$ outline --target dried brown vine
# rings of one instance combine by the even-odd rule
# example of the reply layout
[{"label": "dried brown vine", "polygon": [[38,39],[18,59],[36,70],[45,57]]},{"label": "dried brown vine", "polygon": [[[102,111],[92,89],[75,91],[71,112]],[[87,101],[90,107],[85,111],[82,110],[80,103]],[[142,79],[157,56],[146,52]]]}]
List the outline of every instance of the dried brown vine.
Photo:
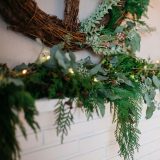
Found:
[{"label": "dried brown vine", "polygon": [[[50,15],[46,13],[40,9],[35,1],[36,0],[0,0],[0,14],[5,21],[10,25],[8,28],[14,31],[16,31],[28,36],[34,39],[38,38],[41,39],[44,44],[50,47],[57,44],[61,42],[65,42],[65,48],[69,50],[75,51],[81,49],[80,45],[78,44],[85,44],[86,39],[86,35],[85,34],[78,31],[80,23],[78,21],[79,6],[80,0],[65,0],[64,20],[62,20],[56,17],[57,16]],[[108,14],[104,16],[99,25],[107,25],[110,19],[110,15]],[[125,0],[122,0],[122,5],[120,2],[120,6],[121,8],[124,4]],[[83,48],[87,48],[86,44]]]},{"label": "dried brown vine", "polygon": [[0,13],[6,22],[10,24],[9,28],[15,31],[20,32],[30,37],[35,38],[40,38],[43,42],[45,44],[48,46],[52,46],[59,43],[64,41],[65,43],[67,40],[67,34],[69,38],[70,36],[70,44],[66,43],[66,48],[68,49],[75,50],[79,49],[79,45],[77,45],[78,42],[83,43],[85,42],[85,36],[84,34],[77,31],[78,23],[77,24],[77,19],[79,7],[79,0],[66,0],[65,14],[64,18],[65,17],[64,21],[61,20],[54,16],[49,15],[43,11],[38,7],[36,2],[33,0],[0,0]]},{"label": "dried brown vine", "polygon": [[79,27],[78,22],[79,5],[79,3],[81,1],[77,0],[65,0],[65,5],[64,18],[64,22],[63,22],[65,26],[66,29],[70,31],[77,31]]}]

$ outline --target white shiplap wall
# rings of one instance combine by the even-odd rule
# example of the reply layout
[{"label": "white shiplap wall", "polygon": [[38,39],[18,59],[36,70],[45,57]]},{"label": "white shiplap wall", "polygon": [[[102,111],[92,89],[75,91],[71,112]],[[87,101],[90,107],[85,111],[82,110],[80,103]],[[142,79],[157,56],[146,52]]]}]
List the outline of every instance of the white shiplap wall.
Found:
[{"label": "white shiplap wall", "polygon": [[[37,107],[40,112],[39,116],[36,118],[42,128],[38,132],[36,137],[30,128],[26,124],[28,136],[29,139],[25,140],[17,128],[17,136],[22,148],[22,160],[93,160],[123,160],[118,155],[118,146],[114,137],[114,131],[115,127],[112,123],[112,117],[109,113],[109,106],[107,109],[105,117],[100,120],[96,115],[94,119],[87,122],[85,116],[80,112],[76,110],[75,117],[75,122],[72,126],[68,136],[65,139],[64,144],[60,145],[60,138],[56,136],[55,128],[54,124],[55,118],[53,111],[56,100],[47,101],[45,100],[41,100],[36,102]],[[23,62],[31,62],[35,60],[39,54],[41,49],[41,46],[35,42],[27,38],[20,34],[15,33],[6,29],[6,25],[0,18],[0,62],[7,62],[10,66],[14,66]],[[143,110],[143,115],[139,126],[142,133],[140,137],[140,142],[141,146],[139,152],[135,154],[135,160],[160,160],[160,111],[155,113],[153,117],[149,120],[145,120],[145,106]],[[142,35],[142,46],[141,51],[138,56],[147,58],[150,57],[154,60],[160,59],[160,23],[159,19],[160,13],[160,0],[151,0],[151,4],[149,10],[148,16],[149,14],[148,24],[153,27],[156,27],[156,31],[152,33]],[[64,0],[36,0],[42,9],[49,13],[58,15],[58,17],[63,18]],[[100,0],[81,0],[79,18],[83,19],[89,15],[95,8]],[[77,58],[86,57],[91,54],[85,51],[82,51],[76,54]],[[96,62],[96,57],[93,57]]]},{"label": "white shiplap wall", "polygon": [[[50,110],[48,105],[48,111],[42,111],[37,118],[37,120],[41,126],[41,130],[37,134],[36,138],[34,134],[29,128],[28,131],[28,139],[29,140],[25,141],[21,134],[17,131],[17,135],[22,147],[22,160],[33,160],[37,159],[54,160],[123,160],[118,155],[118,146],[115,140],[114,133],[115,127],[112,123],[112,116],[109,111],[109,105],[106,106],[107,111],[105,117],[101,119],[95,115],[93,119],[87,122],[85,116],[78,109],[75,113],[75,122],[72,126],[68,136],[64,139],[64,144],[60,144],[60,138],[56,136],[56,130],[54,125],[55,119],[54,114],[52,110],[52,105],[50,102]],[[135,155],[135,160],[160,160],[160,151],[159,153],[160,145],[160,111],[156,111],[153,117],[149,120],[145,120],[145,105],[142,111],[143,115],[139,125],[141,131],[140,140],[140,150]],[[40,105],[41,102],[37,103]]]}]

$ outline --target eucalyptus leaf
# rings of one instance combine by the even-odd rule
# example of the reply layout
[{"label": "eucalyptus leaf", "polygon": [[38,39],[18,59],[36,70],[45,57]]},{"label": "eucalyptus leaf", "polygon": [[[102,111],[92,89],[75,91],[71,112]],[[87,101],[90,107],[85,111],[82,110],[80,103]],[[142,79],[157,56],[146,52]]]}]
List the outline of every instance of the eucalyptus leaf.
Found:
[{"label": "eucalyptus leaf", "polygon": [[103,103],[99,103],[98,106],[101,116],[104,117],[105,113],[105,105]]},{"label": "eucalyptus leaf", "polygon": [[8,78],[8,83],[12,83],[17,86],[23,86],[25,84],[21,81],[23,80],[11,78]]},{"label": "eucalyptus leaf", "polygon": [[22,64],[15,67],[14,66],[14,70],[18,71],[22,71],[24,69],[29,68],[27,67],[29,66],[24,63],[22,63]]},{"label": "eucalyptus leaf", "polygon": [[49,68],[53,68],[57,67],[57,63],[55,57],[55,53],[51,52],[50,59],[45,62],[44,65],[45,66]]},{"label": "eucalyptus leaf", "polygon": [[74,62],[75,63],[76,62],[76,58],[74,53],[70,52],[69,51],[69,56],[72,63]]},{"label": "eucalyptus leaf", "polygon": [[131,31],[129,38],[130,37],[129,45],[131,46],[133,52],[135,53],[136,51],[140,51],[140,45],[141,39],[140,35],[136,32],[135,31]]},{"label": "eucalyptus leaf", "polygon": [[131,28],[135,27],[136,24],[130,21],[125,22],[127,23],[127,26]]},{"label": "eucalyptus leaf", "polygon": [[148,93],[145,93],[144,97],[145,103],[146,101],[147,106],[151,106],[152,102],[152,101]]},{"label": "eucalyptus leaf", "polygon": [[152,79],[155,86],[159,89],[160,87],[160,80],[156,77],[158,76],[153,75]]},{"label": "eucalyptus leaf", "polygon": [[150,91],[150,97],[153,101],[155,99],[156,93],[155,89],[153,88],[154,89]]},{"label": "eucalyptus leaf", "polygon": [[128,85],[129,86],[134,87],[132,82],[130,82],[132,81],[128,79],[125,75],[121,73],[117,73],[118,78],[118,82],[119,81],[122,83],[124,83]]},{"label": "eucalyptus leaf", "polygon": [[105,81],[109,79],[108,78],[107,76],[98,75],[96,76],[97,80],[101,81]]},{"label": "eucalyptus leaf", "polygon": [[56,51],[60,49],[59,46],[60,45],[55,45],[50,49],[51,53],[51,57],[53,53],[53,56],[56,52]]},{"label": "eucalyptus leaf", "polygon": [[118,95],[114,94],[112,90],[107,89],[105,93],[104,91],[104,93],[106,97],[107,98],[111,101],[113,101],[117,100],[122,99],[122,97]]},{"label": "eucalyptus leaf", "polygon": [[99,64],[97,65],[89,71],[89,72],[91,76],[97,74],[101,68],[101,64]]},{"label": "eucalyptus leaf", "polygon": [[114,32],[117,33],[123,32],[124,28],[124,26],[118,26],[115,30]]},{"label": "eucalyptus leaf", "polygon": [[146,87],[147,86],[152,86],[152,81],[148,76],[145,80]]},{"label": "eucalyptus leaf", "polygon": [[65,69],[67,69],[67,66],[64,60],[64,55],[59,51],[61,50],[57,50],[55,54],[55,57],[59,65],[60,66]]},{"label": "eucalyptus leaf", "polygon": [[118,58],[116,56],[112,58],[110,62],[114,67],[118,62]]},{"label": "eucalyptus leaf", "polygon": [[150,119],[152,116],[156,108],[153,102],[152,101],[151,106],[148,106],[146,112],[146,119]]}]

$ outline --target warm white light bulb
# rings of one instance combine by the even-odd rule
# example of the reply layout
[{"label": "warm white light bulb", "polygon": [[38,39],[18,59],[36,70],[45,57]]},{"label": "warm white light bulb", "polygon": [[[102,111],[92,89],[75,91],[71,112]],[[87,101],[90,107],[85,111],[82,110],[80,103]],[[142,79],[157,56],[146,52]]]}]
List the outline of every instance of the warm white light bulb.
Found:
[{"label": "warm white light bulb", "polygon": [[52,57],[49,55],[47,55],[46,58],[48,60]]},{"label": "warm white light bulb", "polygon": [[158,65],[160,62],[158,59],[156,62]]},{"label": "warm white light bulb", "polygon": [[0,74],[0,81],[3,80],[4,77],[2,77],[4,76]]},{"label": "warm white light bulb", "polygon": [[147,66],[145,64],[144,69],[145,70],[147,70]]},{"label": "warm white light bulb", "polygon": [[74,74],[73,68],[69,68],[68,71],[69,73]]},{"label": "warm white light bulb", "polygon": [[136,77],[132,74],[131,76],[130,74],[130,78],[133,79]]},{"label": "warm white light bulb", "polygon": [[24,75],[27,74],[27,69],[23,69],[22,71],[22,75],[23,73]]},{"label": "warm white light bulb", "polygon": [[98,82],[98,80],[95,76],[93,80],[94,82]]}]

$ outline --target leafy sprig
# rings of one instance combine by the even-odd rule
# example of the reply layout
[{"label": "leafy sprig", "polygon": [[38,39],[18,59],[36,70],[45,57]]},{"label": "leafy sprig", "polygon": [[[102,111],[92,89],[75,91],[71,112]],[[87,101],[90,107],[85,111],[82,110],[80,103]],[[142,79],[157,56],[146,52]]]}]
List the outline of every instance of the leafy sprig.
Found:
[{"label": "leafy sprig", "polygon": [[[117,127],[116,128],[115,136],[120,146],[120,154],[127,159],[132,159],[135,151],[139,147],[138,143],[139,131],[137,126],[140,116],[142,99],[148,106],[146,118],[150,118],[151,117],[155,108],[154,94],[155,90],[160,87],[159,75],[159,68],[158,64],[154,65],[146,62],[145,60],[136,58],[134,55],[130,55],[125,53],[106,55],[99,64],[93,64],[89,58],[76,62],[71,53],[69,54],[63,51],[57,45],[51,49],[51,54],[49,60],[48,58],[42,63],[36,63],[25,65],[25,73],[24,71],[24,67],[21,65],[12,70],[6,68],[1,66],[0,94],[3,99],[3,105],[4,109],[1,116],[2,121],[6,111],[15,115],[15,112],[12,113],[15,106],[17,111],[24,110],[26,119],[32,128],[35,129],[36,125],[33,117],[36,113],[36,111],[33,103],[34,98],[40,98],[46,96],[49,98],[59,98],[60,100],[56,109],[57,121],[57,132],[63,140],[64,136],[68,134],[68,130],[73,122],[72,103],[74,100],[80,108],[86,113],[88,119],[92,117],[94,112],[97,112],[98,116],[104,116],[105,112],[105,103],[109,102],[114,105],[113,109],[115,114],[114,119]],[[10,155],[19,153],[19,149],[14,136],[13,135],[12,144],[16,146],[16,150],[12,148],[10,151]],[[15,123],[16,125],[18,123],[25,136],[24,128],[18,120],[18,114]],[[14,126],[11,125],[8,132],[15,134]],[[7,151],[2,149],[4,156],[8,156]],[[62,100],[69,97],[69,101]],[[37,89],[33,93],[33,88]],[[4,121],[4,125],[9,122]],[[3,144],[1,141],[1,147]],[[59,55],[57,59],[57,54]]]},{"label": "leafy sprig", "polygon": [[68,134],[68,129],[70,129],[71,125],[73,122],[72,106],[72,101],[71,99],[63,103],[63,100],[59,100],[59,102],[57,104],[57,108],[55,110],[56,115],[57,115],[56,123],[57,129],[56,127],[57,131],[57,135],[59,136],[60,134],[61,139],[61,143],[63,143],[64,137],[65,136],[69,135]]},{"label": "leafy sprig", "polygon": [[5,65],[1,65],[0,68],[0,92],[1,102],[0,123],[1,121],[0,130],[0,150],[1,158],[4,159],[9,160],[13,160],[20,159],[20,153],[21,149],[19,145],[19,143],[16,137],[16,131],[17,125],[20,129],[20,130],[25,138],[27,138],[26,130],[23,123],[20,118],[20,114],[23,113],[25,119],[28,124],[33,130],[36,134],[36,131],[39,127],[38,123],[36,122],[34,117],[36,116],[38,112],[37,111],[35,107],[34,100],[30,93],[25,90],[23,82],[21,80],[10,77],[8,77],[9,70],[7,69]]}]

